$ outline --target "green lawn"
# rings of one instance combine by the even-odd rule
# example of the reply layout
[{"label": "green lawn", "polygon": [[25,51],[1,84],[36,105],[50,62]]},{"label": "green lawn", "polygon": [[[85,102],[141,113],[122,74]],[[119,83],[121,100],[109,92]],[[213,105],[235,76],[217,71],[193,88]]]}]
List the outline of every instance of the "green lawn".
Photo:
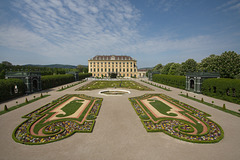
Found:
[{"label": "green lawn", "polygon": [[72,101],[68,104],[62,108],[62,112],[63,111],[66,113],[64,114],[60,114],[55,117],[66,117],[73,114],[74,113],[80,108],[83,103],[80,103],[84,100],[75,100],[73,101]]},{"label": "green lawn", "polygon": [[173,113],[166,113],[169,112],[172,108],[171,107],[158,100],[147,100],[149,101],[153,101],[149,103],[151,104],[151,105],[161,113],[167,116],[177,116],[177,114]]},{"label": "green lawn", "polygon": [[147,91],[153,90],[149,88],[136,82],[132,81],[128,81],[124,80],[126,81],[94,81],[77,89],[78,90],[92,90],[96,89],[111,88],[124,88],[140,90],[149,90]]}]

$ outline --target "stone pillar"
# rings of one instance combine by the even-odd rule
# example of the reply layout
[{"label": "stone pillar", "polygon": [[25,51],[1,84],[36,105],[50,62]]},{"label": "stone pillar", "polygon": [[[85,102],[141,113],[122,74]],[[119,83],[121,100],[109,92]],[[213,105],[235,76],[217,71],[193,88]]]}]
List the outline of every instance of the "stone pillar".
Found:
[{"label": "stone pillar", "polygon": [[189,90],[190,90],[190,85],[189,78],[191,77],[186,76],[186,88],[184,89]]},{"label": "stone pillar", "polygon": [[26,78],[25,76],[26,82],[27,83],[25,83],[27,87],[26,93],[31,93],[31,89],[30,78],[28,75]]}]

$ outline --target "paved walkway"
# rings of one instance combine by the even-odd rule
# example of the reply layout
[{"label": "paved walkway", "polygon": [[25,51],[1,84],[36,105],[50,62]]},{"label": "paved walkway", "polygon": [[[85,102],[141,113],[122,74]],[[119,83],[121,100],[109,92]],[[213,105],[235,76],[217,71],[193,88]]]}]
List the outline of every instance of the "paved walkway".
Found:
[{"label": "paved walkway", "polygon": [[[56,88],[48,91],[52,95],[0,116],[0,160],[10,160],[14,159],[23,160],[35,160],[50,159],[65,160],[69,159],[74,160],[116,160],[120,159],[127,160],[150,160],[161,159],[166,160],[185,159],[208,160],[212,159],[225,160],[237,160],[240,156],[240,126],[240,118],[215,109],[205,105],[185,98],[177,95],[182,91],[171,87],[172,91],[166,91],[152,86],[136,80],[138,82],[154,89],[154,91],[145,91],[129,90],[132,94],[120,96],[106,96],[98,94],[100,90],[86,91],[74,91],[80,86],[89,83],[89,81],[60,92],[56,92]],[[96,124],[92,133],[76,133],[72,136],[60,141],[43,145],[32,146],[16,143],[12,138],[12,133],[15,128],[25,120],[22,116],[66,94],[85,94],[91,96],[104,98],[103,103],[98,116],[96,120]],[[208,113],[212,115],[211,119],[220,125],[223,129],[225,133],[224,139],[215,144],[195,144],[178,140],[160,132],[154,133],[147,133],[142,124],[139,118],[127,98],[142,95],[146,93],[163,93],[184,102]],[[21,100],[26,101],[24,97],[7,102],[7,104],[14,104],[16,100],[20,102]],[[214,100],[216,104],[223,101]],[[226,107],[230,106],[226,101]],[[209,101],[213,101],[210,97]]]}]

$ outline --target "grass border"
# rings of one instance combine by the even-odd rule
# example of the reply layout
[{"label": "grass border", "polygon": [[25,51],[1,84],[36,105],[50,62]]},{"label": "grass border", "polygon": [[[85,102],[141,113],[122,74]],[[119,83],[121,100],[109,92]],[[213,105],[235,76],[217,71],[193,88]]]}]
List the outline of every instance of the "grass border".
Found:
[{"label": "grass border", "polygon": [[76,83],[71,85],[67,85],[67,87],[63,87],[62,85],[62,88],[57,90],[57,92],[59,92],[70,88],[85,82],[88,80],[82,80]]},{"label": "grass border", "polygon": [[5,110],[0,111],[0,115],[4,114],[19,108],[34,102],[43,98],[50,96],[49,93],[48,95],[44,95],[33,99],[28,101],[29,102],[26,102],[13,106],[9,108],[8,109],[7,111]]},{"label": "grass border", "polygon": [[190,95],[187,96],[183,94],[178,94],[178,95],[183,97],[186,98],[190,99],[191,100],[204,104],[211,107],[227,113],[231,114],[235,116],[240,117],[240,113],[230,110],[225,108],[224,110],[224,108],[213,104],[208,102],[202,101],[193,97],[188,96]]},{"label": "grass border", "polygon": [[[160,85],[160,86],[157,85],[143,80],[140,80],[143,82],[156,87],[162,89],[166,91],[173,91],[169,88],[168,90],[165,86],[165,88]],[[155,83],[156,83],[156,82],[155,81]]]}]

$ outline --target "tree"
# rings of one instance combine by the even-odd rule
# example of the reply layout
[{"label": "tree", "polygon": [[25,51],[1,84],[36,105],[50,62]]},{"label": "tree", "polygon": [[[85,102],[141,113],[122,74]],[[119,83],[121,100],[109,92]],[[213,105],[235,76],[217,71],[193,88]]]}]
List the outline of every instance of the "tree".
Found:
[{"label": "tree", "polygon": [[193,59],[190,59],[186,60],[186,61],[182,63],[182,67],[184,75],[187,73],[185,72],[193,72],[197,71],[197,69],[198,63]]},{"label": "tree", "polygon": [[224,78],[237,78],[240,73],[240,55],[236,53],[233,51],[223,52],[220,56],[213,55],[215,54],[208,56],[210,57],[205,58],[201,61],[200,66],[201,70],[203,70],[211,72],[216,71],[214,72],[219,72],[221,77]]},{"label": "tree", "polygon": [[163,65],[161,64],[157,64],[153,69],[153,71],[157,71],[161,72],[161,71],[163,67]]},{"label": "tree", "polygon": [[218,71],[219,67],[219,63],[218,62],[219,56],[217,56],[213,54],[210,55],[210,56],[203,59],[199,65],[199,69],[203,71],[210,71],[208,72]]},{"label": "tree", "polygon": [[11,63],[7,61],[2,61],[2,65],[3,64],[7,66],[12,66],[12,63]]},{"label": "tree", "polygon": [[166,74],[166,76],[169,72],[171,65],[175,63],[169,63],[167,64],[163,67],[163,68],[161,73],[164,74]]},{"label": "tree", "polygon": [[240,74],[240,54],[238,54],[233,51],[228,51],[230,52],[225,52],[220,55],[218,61],[219,66],[219,70],[221,77],[226,78],[233,78],[237,75]]},{"label": "tree", "polygon": [[168,74],[169,75],[181,75],[181,69],[182,65],[178,63],[173,63],[170,68]]},{"label": "tree", "polygon": [[87,67],[86,67],[82,65],[78,65],[77,68],[78,71],[81,72],[82,72],[86,73]]}]

